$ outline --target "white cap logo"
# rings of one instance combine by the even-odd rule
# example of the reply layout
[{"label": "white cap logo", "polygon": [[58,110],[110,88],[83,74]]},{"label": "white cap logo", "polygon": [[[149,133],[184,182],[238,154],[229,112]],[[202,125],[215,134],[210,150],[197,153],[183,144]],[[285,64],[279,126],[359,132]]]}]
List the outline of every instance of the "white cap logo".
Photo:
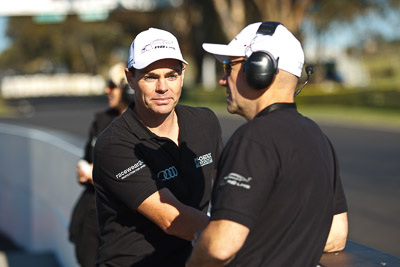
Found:
[{"label": "white cap logo", "polygon": [[132,43],[129,52],[128,64],[128,68],[134,67],[136,69],[142,69],[154,62],[163,59],[176,59],[186,64],[188,64],[183,58],[180,50],[178,42],[175,36],[168,32],[160,29],[151,28],[138,34],[135,39]]}]

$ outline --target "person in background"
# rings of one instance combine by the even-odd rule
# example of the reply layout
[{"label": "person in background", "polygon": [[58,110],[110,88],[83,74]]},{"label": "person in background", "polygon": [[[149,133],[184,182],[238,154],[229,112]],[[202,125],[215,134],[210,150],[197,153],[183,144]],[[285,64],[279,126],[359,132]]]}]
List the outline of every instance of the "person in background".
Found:
[{"label": "person in background", "polygon": [[95,202],[95,194],[92,175],[93,163],[93,154],[94,146],[99,135],[114,119],[122,114],[127,109],[128,105],[133,99],[133,92],[127,82],[125,74],[125,63],[117,63],[109,69],[109,77],[105,91],[108,99],[108,108],[101,112],[95,114],[95,118],[89,130],[89,137],[86,143],[84,153],[84,157],[77,163],[77,178],[79,183],[84,186],[84,190],[81,195],[76,204],[71,218],[70,229],[70,240],[75,246],[75,251],[78,263],[83,267],[91,267],[96,266],[97,251],[100,244]]},{"label": "person in background", "polygon": [[227,91],[227,108],[229,112],[243,116],[248,121],[232,135],[222,152],[217,170],[217,177],[213,187],[210,222],[200,236],[187,263],[187,267],[217,266],[317,266],[323,252],[342,250],[345,246],[348,232],[346,200],[342,186],[338,161],[332,144],[316,123],[299,113],[293,98],[298,92],[296,88],[303,69],[304,53],[300,43],[281,23],[268,21],[247,25],[228,45],[216,44],[203,44],[203,48],[223,63],[225,73],[219,82]]},{"label": "person in background", "polygon": [[209,108],[192,107],[178,104],[181,95],[187,63],[183,58],[176,37],[169,32],[161,29],[151,28],[138,34],[131,44],[126,72],[127,79],[131,87],[135,92],[135,101],[130,104],[126,112],[109,126],[97,140],[95,148],[93,176],[96,193],[96,200],[101,239],[99,253],[98,266],[130,266],[175,267],[184,266],[192,248],[191,242],[195,233],[202,230],[208,223],[207,212],[216,163],[222,146],[220,125],[216,116]]}]

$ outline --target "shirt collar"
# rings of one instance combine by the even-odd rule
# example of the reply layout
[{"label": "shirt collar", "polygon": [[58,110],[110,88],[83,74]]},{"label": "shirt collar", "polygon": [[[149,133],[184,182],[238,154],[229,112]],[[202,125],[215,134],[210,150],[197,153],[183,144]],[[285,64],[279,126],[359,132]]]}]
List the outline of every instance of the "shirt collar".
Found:
[{"label": "shirt collar", "polygon": [[[148,129],[142,122],[137,114],[135,110],[135,102],[131,102],[127,110],[123,115],[123,116],[129,127],[132,133],[134,133],[139,139],[146,140],[144,139],[161,138],[155,134]],[[180,115],[182,113],[180,105],[178,104],[175,108],[175,112],[177,113],[178,118],[178,122],[181,126],[181,119],[182,119]]]},{"label": "shirt collar", "polygon": [[297,107],[296,103],[274,103],[264,109],[257,114],[256,117],[259,117],[264,116],[271,112],[281,109],[296,109],[297,111]]}]

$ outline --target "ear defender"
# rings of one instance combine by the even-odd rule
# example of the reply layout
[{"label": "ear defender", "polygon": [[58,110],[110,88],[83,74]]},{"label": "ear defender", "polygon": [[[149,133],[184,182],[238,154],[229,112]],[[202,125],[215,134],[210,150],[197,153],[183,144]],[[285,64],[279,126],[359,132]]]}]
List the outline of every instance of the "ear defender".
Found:
[{"label": "ear defender", "polygon": [[246,79],[248,84],[256,90],[260,90],[269,87],[272,82],[274,77],[278,70],[278,62],[279,58],[275,59],[272,54],[266,51],[256,51],[251,54],[246,61],[244,65],[244,70]]},{"label": "ear defender", "polygon": [[130,84],[125,84],[121,83],[120,88],[122,88],[122,100],[127,103],[129,104],[130,102],[134,101],[134,92],[129,85]]},{"label": "ear defender", "polygon": [[[269,52],[260,50],[261,51],[254,51],[246,60],[244,64],[244,70],[246,79],[249,85],[255,89],[260,90],[269,87],[271,84],[275,75],[278,71],[278,62],[279,58],[275,59],[273,55]],[[276,29],[281,23],[272,21],[268,21],[262,23],[258,29],[256,35],[255,39],[258,34],[265,35],[273,35]]]}]

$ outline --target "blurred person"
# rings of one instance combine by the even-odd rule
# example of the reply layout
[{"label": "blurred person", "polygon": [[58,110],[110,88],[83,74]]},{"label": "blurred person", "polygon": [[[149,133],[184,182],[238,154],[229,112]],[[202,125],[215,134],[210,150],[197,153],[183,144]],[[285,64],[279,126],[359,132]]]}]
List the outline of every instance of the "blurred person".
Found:
[{"label": "blurred person", "polygon": [[215,174],[215,167],[222,145],[220,124],[216,116],[210,109],[193,107],[178,104],[181,94],[187,62],[183,59],[177,38],[169,32],[159,29],[151,28],[138,34],[131,44],[126,72],[127,79],[131,87],[135,92],[135,101],[131,103],[126,112],[109,126],[97,140],[95,148],[93,176],[96,193],[96,200],[101,239],[101,245],[99,251],[98,266],[152,266],[175,267],[184,266],[192,248],[191,242],[195,233],[202,230],[207,224],[209,219],[207,213],[211,191],[211,184]]},{"label": "blurred person", "polygon": [[348,231],[347,216],[347,206],[339,171],[339,163],[332,144],[316,123],[300,114],[294,102],[294,96],[299,92],[296,87],[304,65],[304,53],[300,43],[283,25],[277,22],[260,22],[247,25],[228,45],[216,44],[203,44],[203,49],[212,54],[223,64],[225,73],[219,82],[227,91],[227,108],[230,113],[237,114],[246,118],[247,122],[234,133],[226,145],[219,160],[217,175],[212,192],[211,215],[210,222],[198,239],[187,266],[191,267],[214,266],[317,266],[323,252],[342,250],[345,246]]},{"label": "blurred person", "polygon": [[81,195],[76,204],[72,215],[70,227],[70,240],[75,246],[75,251],[78,263],[84,267],[91,267],[96,266],[97,251],[100,243],[96,212],[95,199],[95,194],[92,175],[93,163],[93,154],[94,146],[99,135],[112,121],[123,113],[127,109],[128,105],[133,99],[133,92],[127,82],[125,74],[125,63],[118,63],[110,68],[109,73],[109,77],[105,91],[108,99],[108,108],[101,112],[95,114],[95,118],[91,125],[89,132],[89,137],[85,145],[84,157],[77,163],[77,178],[79,183],[84,186],[84,190]]}]

